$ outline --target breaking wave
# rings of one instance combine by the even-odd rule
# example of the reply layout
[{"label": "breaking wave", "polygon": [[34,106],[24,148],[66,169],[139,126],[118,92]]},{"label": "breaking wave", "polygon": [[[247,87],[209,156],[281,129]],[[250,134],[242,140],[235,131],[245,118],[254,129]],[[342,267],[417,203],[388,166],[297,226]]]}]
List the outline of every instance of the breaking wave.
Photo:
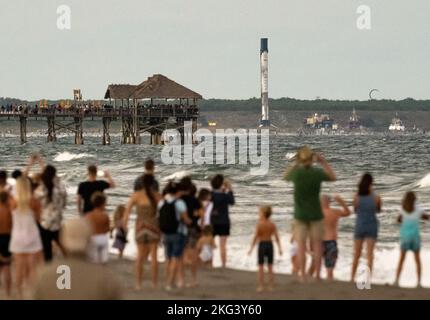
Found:
[{"label": "breaking wave", "polygon": [[65,162],[77,159],[85,158],[94,157],[93,155],[85,153],[81,153],[77,154],[71,153],[67,151],[59,153],[52,159],[56,162]]}]

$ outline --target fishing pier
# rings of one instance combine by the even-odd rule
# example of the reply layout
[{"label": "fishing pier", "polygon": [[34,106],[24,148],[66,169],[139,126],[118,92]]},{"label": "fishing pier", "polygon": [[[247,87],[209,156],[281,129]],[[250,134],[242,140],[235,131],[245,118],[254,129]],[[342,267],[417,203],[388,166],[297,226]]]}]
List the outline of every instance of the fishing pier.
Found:
[{"label": "fishing pier", "polygon": [[79,94],[75,96],[72,104],[67,108],[52,107],[31,109],[25,106],[11,111],[0,111],[0,121],[15,121],[19,123],[20,129],[20,140],[22,144],[27,143],[27,125],[29,121],[46,121],[47,127],[47,142],[55,142],[57,133],[66,131],[74,133],[74,142],[79,145],[84,143],[84,131],[83,127],[84,121],[100,121],[103,129],[102,142],[105,146],[111,143],[110,132],[110,126],[113,121],[121,121],[121,128],[122,136],[120,141],[124,144],[139,144],[141,134],[150,133],[150,144],[160,144],[164,143],[162,134],[165,129],[175,129],[180,132],[182,141],[184,141],[184,121],[191,121],[193,132],[197,130],[197,122],[199,115],[198,101],[202,99],[201,95],[179,84],[160,74],[156,74],[138,85],[120,84],[109,84],[104,97],[107,103],[99,107],[88,106],[82,101]]}]

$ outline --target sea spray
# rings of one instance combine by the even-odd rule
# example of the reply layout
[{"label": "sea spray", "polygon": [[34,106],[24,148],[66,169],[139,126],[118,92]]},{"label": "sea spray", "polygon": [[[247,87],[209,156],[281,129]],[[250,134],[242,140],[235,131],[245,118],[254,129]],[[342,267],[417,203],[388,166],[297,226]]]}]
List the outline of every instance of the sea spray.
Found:
[{"label": "sea spray", "polygon": [[58,153],[54,158],[53,161],[58,162],[65,162],[73,160],[85,158],[94,157],[93,155],[85,153],[81,153],[77,154],[71,153],[67,151],[63,151],[65,152]]}]

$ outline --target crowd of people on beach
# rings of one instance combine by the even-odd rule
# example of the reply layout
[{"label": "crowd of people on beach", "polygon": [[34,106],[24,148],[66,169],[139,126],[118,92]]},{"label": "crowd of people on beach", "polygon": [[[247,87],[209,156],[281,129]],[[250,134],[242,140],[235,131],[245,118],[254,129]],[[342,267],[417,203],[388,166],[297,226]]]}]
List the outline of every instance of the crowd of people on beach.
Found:
[{"label": "crowd of people on beach", "polygon": [[[198,188],[189,176],[167,182],[162,189],[156,178],[154,160],[146,159],[144,173],[135,180],[132,193],[125,204],[117,206],[112,215],[107,211],[108,198],[105,191],[116,186],[114,179],[106,171],[99,177],[97,165],[88,166],[86,180],[77,187],[77,214],[75,218],[64,219],[68,195],[55,167],[45,163],[40,155],[35,154],[30,157],[27,167],[12,173],[13,183],[9,183],[7,171],[0,171],[0,285],[4,287],[7,297],[12,297],[12,281],[17,299],[25,297],[25,287],[31,287],[35,299],[83,298],[88,299],[117,299],[121,297],[121,285],[106,267],[110,259],[110,237],[114,248],[118,253],[118,258],[122,258],[128,242],[135,241],[137,249],[135,264],[135,290],[142,290],[145,263],[150,262],[151,288],[159,287],[159,243],[164,244],[165,262],[164,289],[168,291],[198,286],[198,269],[212,267],[215,249],[219,251],[222,269],[227,266],[227,243],[231,227],[229,208],[236,203],[231,183],[220,173],[210,179],[210,188]],[[290,252],[293,273],[303,284],[311,278],[320,280],[323,261],[327,272],[327,280],[333,280],[338,253],[337,232],[339,219],[351,215],[351,209],[340,195],[321,195],[321,183],[336,181],[336,174],[324,157],[305,146],[299,149],[293,163],[286,170],[285,179],[294,185],[294,216],[291,235]],[[352,205],[356,216],[351,281],[355,280],[361,254],[365,245],[369,275],[373,271],[374,250],[378,235],[379,224],[377,215],[382,209],[382,199],[374,192],[372,176],[367,172],[361,178]],[[257,246],[258,281],[257,292],[274,289],[273,267],[275,253],[273,241],[277,244],[279,255],[283,253],[280,237],[276,225],[271,221],[272,206],[261,206],[258,210],[258,221],[249,253]],[[419,286],[421,282],[420,239],[420,220],[430,218],[417,203],[416,195],[411,191],[405,194],[397,220],[400,224],[400,256],[395,283],[399,281],[406,253],[411,250],[415,257]],[[73,289],[59,290],[58,273],[66,267],[73,269]],[[134,233],[129,231],[131,215],[135,215]],[[268,269],[269,283],[265,284],[265,265]],[[65,278],[59,285],[70,286]],[[311,263],[306,263],[307,256],[311,256]],[[219,238],[217,247],[215,238]]]}]

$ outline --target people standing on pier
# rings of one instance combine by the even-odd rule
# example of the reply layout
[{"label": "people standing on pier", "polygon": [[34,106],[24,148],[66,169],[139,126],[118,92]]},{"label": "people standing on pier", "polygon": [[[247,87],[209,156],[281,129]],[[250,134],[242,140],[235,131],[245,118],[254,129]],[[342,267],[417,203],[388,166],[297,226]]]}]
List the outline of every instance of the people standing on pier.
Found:
[{"label": "people standing on pier", "polygon": [[334,195],[333,199],[337,204],[341,206],[342,209],[332,208],[330,203],[331,201],[330,197],[324,195],[321,199],[322,209],[324,216],[324,226],[323,249],[323,255],[325,267],[327,271],[327,279],[331,281],[334,279],[333,272],[337,261],[338,255],[338,246],[337,242],[338,234],[338,222],[341,217],[348,217],[351,213],[346,203],[342,197],[338,195]]},{"label": "people standing on pier", "polygon": [[213,227],[214,237],[219,236],[220,241],[220,255],[223,269],[226,267],[227,259],[227,240],[230,234],[230,227],[229,206],[230,206],[235,204],[235,199],[231,183],[220,174],[216,174],[211,180],[212,194],[212,200],[213,206],[211,214],[211,223]]},{"label": "people standing on pier", "polygon": [[34,284],[37,266],[40,260],[43,248],[39,230],[37,224],[40,214],[40,206],[33,196],[29,179],[23,176],[17,179],[16,190],[17,194],[16,199],[16,204],[13,209],[12,216],[12,226],[9,250],[13,255],[13,264],[15,271],[17,293],[19,298],[23,298],[23,287],[24,283]]},{"label": "people standing on pier", "polygon": [[56,173],[56,168],[50,165],[47,165],[41,174],[41,182],[35,191],[35,198],[40,202],[41,208],[41,213],[39,225],[43,248],[44,258],[46,262],[50,262],[53,257],[53,251],[52,242],[55,242],[64,254],[64,251],[59,240],[59,233],[61,228],[63,217],[63,212],[66,206],[67,196],[66,188]]},{"label": "people standing on pier", "polygon": [[129,218],[133,208],[136,208],[135,239],[137,246],[137,255],[135,265],[135,286],[136,290],[140,290],[142,285],[144,264],[150,256],[151,262],[152,287],[155,288],[158,286],[158,263],[157,250],[161,235],[157,218],[157,205],[161,199],[161,195],[154,189],[155,179],[153,175],[145,173],[142,177],[142,188],[132,194],[128,201],[124,215],[123,226],[127,230]]},{"label": "people standing on pier", "polygon": [[358,192],[355,196],[353,202],[356,215],[356,221],[354,235],[354,248],[351,277],[351,281],[355,280],[356,273],[364,244],[366,244],[367,250],[367,266],[371,275],[373,268],[374,250],[378,234],[378,224],[377,213],[381,212],[382,206],[381,197],[373,192],[373,178],[371,174],[367,173],[362,177],[358,187]]},{"label": "people standing on pier", "polygon": [[[322,254],[322,242],[324,234],[323,214],[320,201],[320,193],[322,181],[336,181],[336,176],[333,170],[322,154],[314,153],[309,147],[305,146],[299,149],[294,164],[288,168],[285,176],[286,180],[294,183],[294,237],[297,244],[297,258],[299,266],[300,280],[303,282],[307,281],[307,277],[305,269],[306,263],[306,246],[309,239],[313,252],[313,259],[317,279],[320,279],[320,274]],[[318,162],[322,167],[322,169],[313,166],[313,162]]]},{"label": "people standing on pier", "polygon": [[11,288],[12,284],[10,267],[11,261],[11,254],[9,248],[12,226],[12,210],[13,200],[8,192],[4,191],[0,191],[0,280],[3,284],[5,289],[6,297],[10,299],[11,293]]},{"label": "people standing on pier", "polygon": [[181,198],[182,194],[183,194],[177,183],[171,181],[166,186],[163,192],[164,197],[158,204],[159,227],[164,237],[164,242],[166,258],[167,277],[165,289],[168,291],[172,290],[175,281],[178,288],[182,288],[184,285],[183,262],[183,257],[188,231],[187,225],[192,223],[188,216],[187,208],[185,203]]},{"label": "people standing on pier", "polygon": [[421,276],[422,270],[420,254],[421,243],[420,230],[420,220],[429,220],[430,216],[426,214],[420,206],[416,204],[416,196],[414,192],[407,192],[403,199],[401,212],[397,220],[400,224],[400,255],[396,275],[395,285],[398,286],[405,258],[408,251],[412,251],[414,255],[417,273],[417,287],[421,287]]},{"label": "people standing on pier", "polygon": [[152,159],[148,159],[145,161],[144,168],[144,173],[135,180],[134,185],[134,191],[138,191],[144,189],[144,186],[143,179],[145,175],[150,175],[154,176],[153,188],[155,192],[159,193],[160,192],[159,185],[158,181],[155,178],[155,163]]},{"label": "people standing on pier", "polygon": [[115,187],[115,184],[111,176],[108,171],[104,171],[104,176],[107,180],[97,180],[97,166],[91,164],[88,168],[88,177],[87,181],[80,183],[78,187],[77,197],[77,201],[78,211],[82,216],[93,210],[93,206],[91,200],[92,195],[96,192],[103,192],[107,189]]},{"label": "people standing on pier", "polygon": [[274,259],[273,239],[275,239],[279,251],[279,255],[282,255],[282,248],[276,226],[270,219],[272,212],[272,208],[269,206],[264,206],[259,208],[259,221],[257,225],[254,237],[248,255],[251,254],[256,244],[258,243],[258,265],[259,269],[258,274],[258,281],[257,292],[261,292],[264,291],[264,266],[266,263],[268,267],[269,283],[268,291],[273,291],[274,287],[273,265]]}]

